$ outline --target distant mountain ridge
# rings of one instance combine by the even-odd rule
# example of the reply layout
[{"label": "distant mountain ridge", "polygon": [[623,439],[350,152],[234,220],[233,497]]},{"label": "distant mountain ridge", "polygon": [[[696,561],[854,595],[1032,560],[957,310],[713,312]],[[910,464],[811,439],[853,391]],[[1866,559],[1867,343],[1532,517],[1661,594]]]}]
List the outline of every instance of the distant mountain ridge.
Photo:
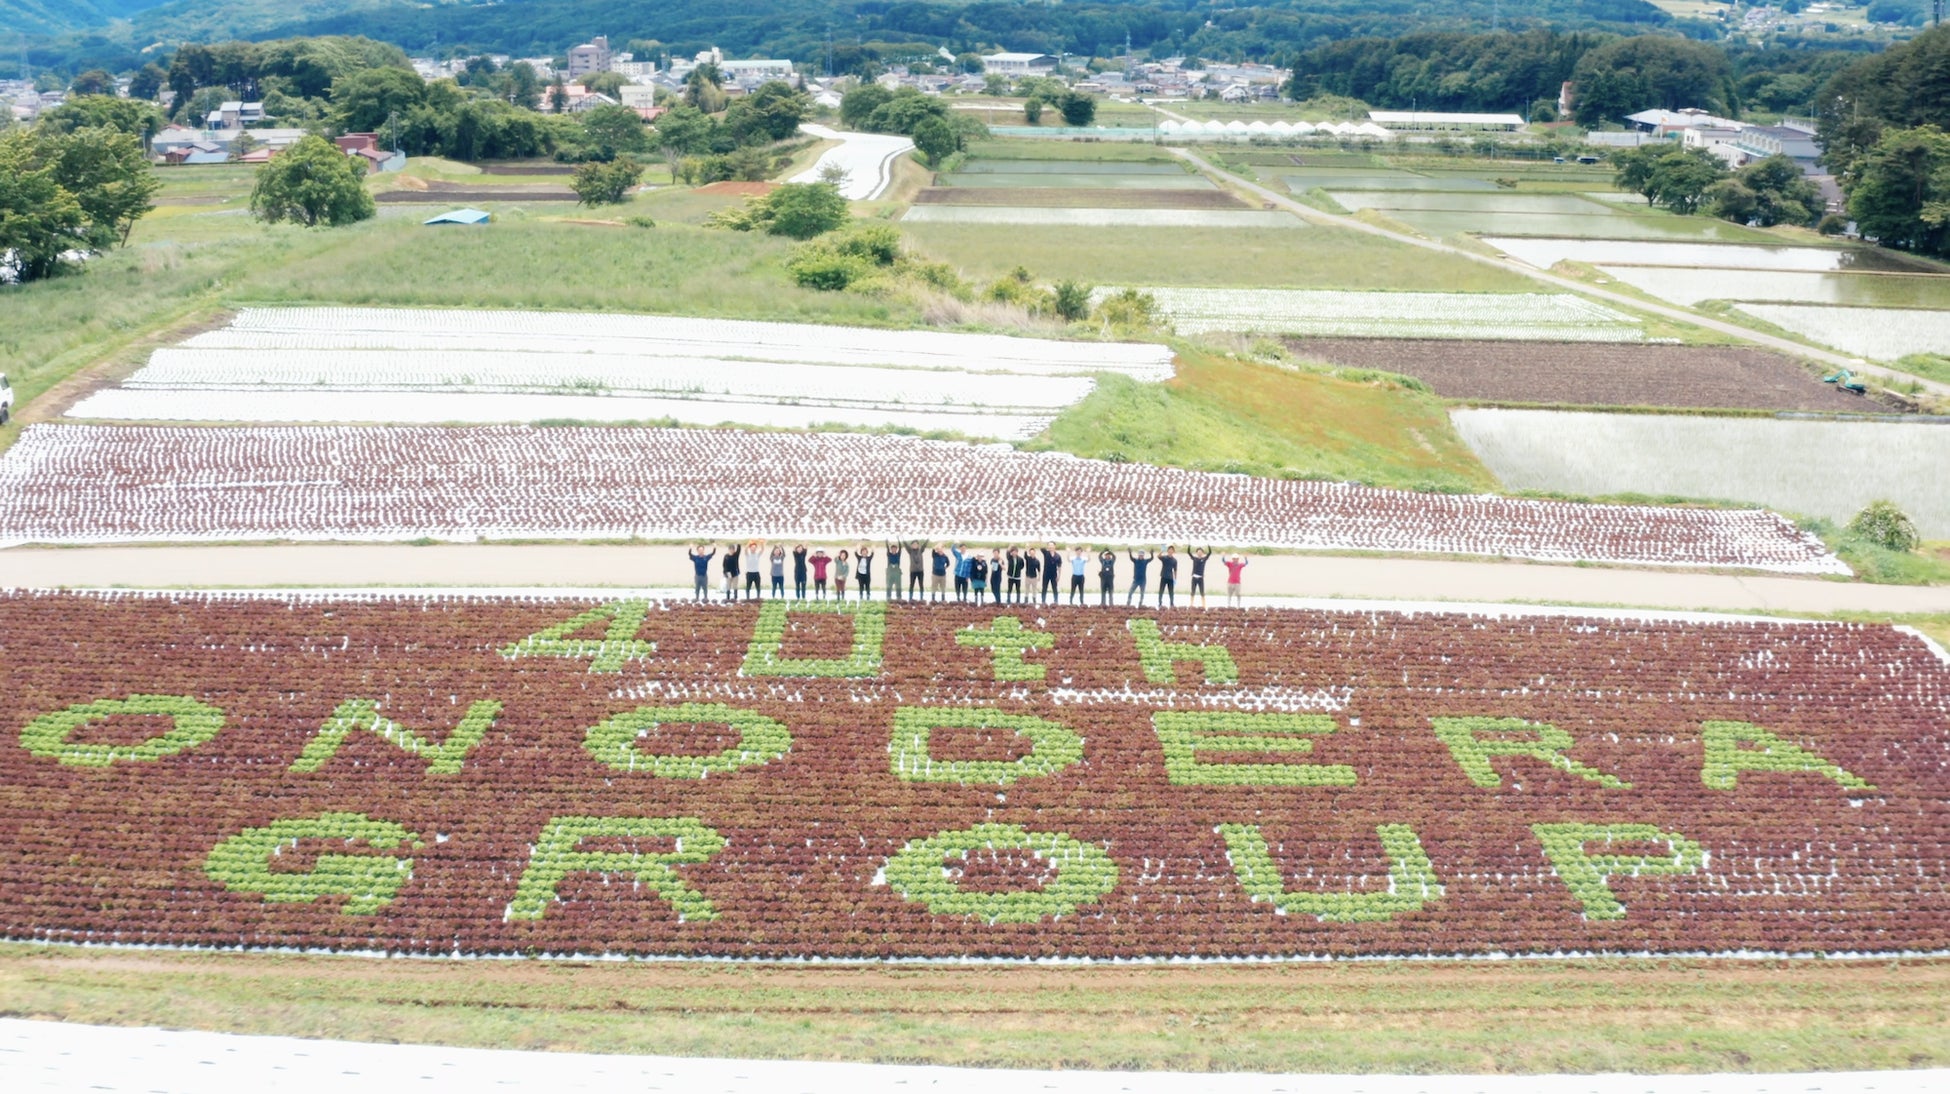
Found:
[{"label": "distant mountain ridge", "polygon": [[142,12],[165,4],[171,0],[0,0],[0,31],[40,35],[48,35],[108,25],[116,20],[130,18]]}]

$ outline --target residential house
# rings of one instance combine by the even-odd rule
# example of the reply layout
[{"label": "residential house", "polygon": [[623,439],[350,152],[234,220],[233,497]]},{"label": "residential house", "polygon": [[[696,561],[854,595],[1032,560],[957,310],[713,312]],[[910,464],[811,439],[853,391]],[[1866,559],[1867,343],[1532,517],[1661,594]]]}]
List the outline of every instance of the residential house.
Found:
[{"label": "residential house", "polygon": [[209,114],[205,122],[206,128],[212,130],[235,130],[262,123],[266,120],[263,104],[258,102],[227,101]]}]

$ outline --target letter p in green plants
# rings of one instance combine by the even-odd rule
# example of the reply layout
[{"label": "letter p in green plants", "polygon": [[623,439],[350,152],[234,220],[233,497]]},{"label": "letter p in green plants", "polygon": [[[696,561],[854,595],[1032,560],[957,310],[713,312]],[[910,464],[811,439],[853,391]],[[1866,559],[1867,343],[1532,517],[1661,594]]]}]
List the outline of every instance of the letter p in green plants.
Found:
[{"label": "letter p in green plants", "polygon": [[[1677,833],[1666,832],[1647,824],[1598,824],[1572,823],[1540,823],[1531,825],[1556,873],[1581,903],[1587,920],[1613,920],[1625,918],[1627,910],[1608,886],[1613,877],[1694,874],[1704,867],[1706,855],[1700,844]],[[1666,845],[1668,854],[1627,854],[1593,853],[1590,846],[1597,843],[1607,847],[1616,843]]]}]

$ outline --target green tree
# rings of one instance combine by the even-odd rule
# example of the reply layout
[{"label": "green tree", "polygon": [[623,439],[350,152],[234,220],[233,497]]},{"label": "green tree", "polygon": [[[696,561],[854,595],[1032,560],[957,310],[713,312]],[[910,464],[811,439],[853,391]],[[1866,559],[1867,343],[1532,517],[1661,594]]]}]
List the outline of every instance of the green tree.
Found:
[{"label": "green tree", "polygon": [[1813,225],[1824,209],[1818,186],[1804,176],[1798,165],[1786,156],[1777,155],[1758,160],[1739,169],[1734,176],[1714,185],[1709,203],[1715,216],[1741,223],[1754,223],[1766,228],[1782,224],[1801,226]]},{"label": "green tree", "polygon": [[620,204],[626,201],[630,190],[640,182],[643,172],[642,166],[631,156],[623,155],[610,162],[593,162],[585,164],[576,171],[570,185],[578,196],[580,204],[589,205]]},{"label": "green tree", "polygon": [[839,193],[837,187],[827,183],[785,184],[766,197],[771,216],[766,230],[772,234],[804,240],[841,227],[849,220],[847,201]]},{"label": "green tree", "polygon": [[1044,109],[1044,102],[1040,99],[1033,96],[1024,101],[1023,110],[1026,122],[1031,125],[1039,125]]},{"label": "green tree", "polygon": [[541,81],[535,69],[527,61],[517,61],[509,67],[505,75],[504,94],[507,102],[523,110],[537,110],[541,100]]},{"label": "green tree", "polygon": [[629,82],[622,74],[613,72],[590,73],[581,80],[582,85],[587,91],[604,95],[614,99],[620,99],[621,88]]},{"label": "green tree", "polygon": [[683,96],[686,103],[706,114],[715,114],[724,110],[728,97],[723,89],[721,72],[716,65],[707,63],[695,67],[685,78]]},{"label": "green tree", "polygon": [[767,143],[788,139],[796,133],[801,122],[811,113],[812,103],[808,96],[781,81],[767,81],[750,94],[731,103],[725,114],[724,123],[740,144]]},{"label": "green tree", "polygon": [[362,184],[363,166],[321,136],[308,136],[284,150],[258,170],[249,205],[259,219],[272,223],[290,221],[307,226],[341,226],[368,219],[375,214],[375,202]]},{"label": "green tree", "polygon": [[1908,129],[1889,129],[1859,162],[1857,181],[1850,195],[1849,208],[1861,234],[1884,245],[1937,256],[1950,255],[1950,134],[1932,124]]},{"label": "green tree", "polygon": [[901,88],[871,114],[864,127],[876,132],[911,135],[922,121],[932,118],[947,122],[951,111],[939,98],[925,95],[913,88]]},{"label": "green tree", "polygon": [[876,84],[866,84],[847,91],[843,96],[840,109],[840,119],[843,126],[858,130],[865,130],[875,111],[892,99],[894,93]]},{"label": "green tree", "polygon": [[581,124],[588,137],[593,158],[605,161],[616,159],[619,155],[640,153],[648,150],[650,141],[641,117],[632,109],[618,105],[604,104],[591,109],[581,115]]},{"label": "green tree", "polygon": [[959,143],[954,133],[945,122],[937,118],[927,118],[916,126],[913,135],[915,145],[930,167],[939,167],[942,162],[959,150]]},{"label": "green tree", "polygon": [[36,124],[44,131],[54,133],[69,133],[84,129],[111,129],[131,135],[144,143],[163,127],[165,119],[160,109],[152,103],[137,99],[123,99],[108,95],[76,97],[43,113]]},{"label": "green tree", "polygon": [[1663,206],[1679,214],[1690,214],[1700,207],[1716,184],[1730,174],[1720,159],[1705,149],[1683,147],[1676,144],[1643,145],[1615,156],[1615,180],[1620,187],[1644,195],[1651,204]]},{"label": "green tree", "polygon": [[377,68],[358,72],[335,81],[330,92],[336,129],[341,132],[373,132],[379,130],[393,116],[405,117],[428,102],[428,84],[412,70],[393,68]]},{"label": "green tree", "polygon": [[152,62],[145,65],[132,76],[128,95],[132,99],[153,101],[157,99],[168,78],[168,71]]},{"label": "green tree", "polygon": [[1096,110],[1096,99],[1092,96],[1071,90],[1066,90],[1056,104],[1067,126],[1076,127],[1086,127],[1093,124]]},{"label": "green tree", "polygon": [[22,283],[60,274],[66,267],[63,255],[83,245],[84,214],[76,198],[57,182],[52,165],[44,160],[41,137],[23,128],[0,133],[0,268]]},{"label": "green tree", "polygon": [[144,154],[143,144],[133,135],[115,129],[99,128],[81,130],[43,140],[44,157],[52,168],[54,180],[77,201],[85,220],[82,235],[91,249],[104,250],[118,244],[125,245],[136,222],[152,210],[154,197],[162,185]]},{"label": "green tree", "polygon": [[1576,119],[1587,127],[1604,124],[1645,109],[1699,107],[1711,110],[1730,110],[1730,70],[1725,53],[1712,44],[1663,35],[1641,35],[1616,39],[1582,55],[1571,76],[1577,88]]},{"label": "green tree", "polygon": [[115,83],[113,77],[103,69],[90,69],[79,74],[69,85],[69,91],[76,96],[96,96],[113,95],[115,91]]}]

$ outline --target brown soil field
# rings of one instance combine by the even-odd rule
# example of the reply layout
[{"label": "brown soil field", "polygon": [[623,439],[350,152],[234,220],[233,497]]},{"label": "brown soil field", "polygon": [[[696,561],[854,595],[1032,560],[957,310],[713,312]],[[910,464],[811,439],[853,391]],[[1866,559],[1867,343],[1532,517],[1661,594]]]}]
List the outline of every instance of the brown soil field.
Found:
[{"label": "brown soil field", "polygon": [[728,181],[714,182],[694,189],[695,193],[742,196],[763,196],[778,188],[776,184],[766,182]]},{"label": "brown soil field", "polygon": [[402,190],[388,191],[375,196],[375,201],[382,204],[405,203],[430,204],[454,204],[488,202],[574,202],[579,199],[573,191],[525,187],[504,187],[495,189],[430,191]]},{"label": "brown soil field", "polygon": [[1784,356],[1747,348],[1581,343],[1367,339],[1291,339],[1285,343],[1297,355],[1342,366],[1378,369],[1417,377],[1445,398],[1505,403],[1887,413],[1890,408],[1870,399],[1838,390]]},{"label": "brown soil field", "polygon": [[942,187],[923,190],[916,196],[915,203],[972,206],[1122,209],[1241,209],[1249,207],[1228,192],[1215,190],[1164,190],[1032,187],[1012,188]]}]

